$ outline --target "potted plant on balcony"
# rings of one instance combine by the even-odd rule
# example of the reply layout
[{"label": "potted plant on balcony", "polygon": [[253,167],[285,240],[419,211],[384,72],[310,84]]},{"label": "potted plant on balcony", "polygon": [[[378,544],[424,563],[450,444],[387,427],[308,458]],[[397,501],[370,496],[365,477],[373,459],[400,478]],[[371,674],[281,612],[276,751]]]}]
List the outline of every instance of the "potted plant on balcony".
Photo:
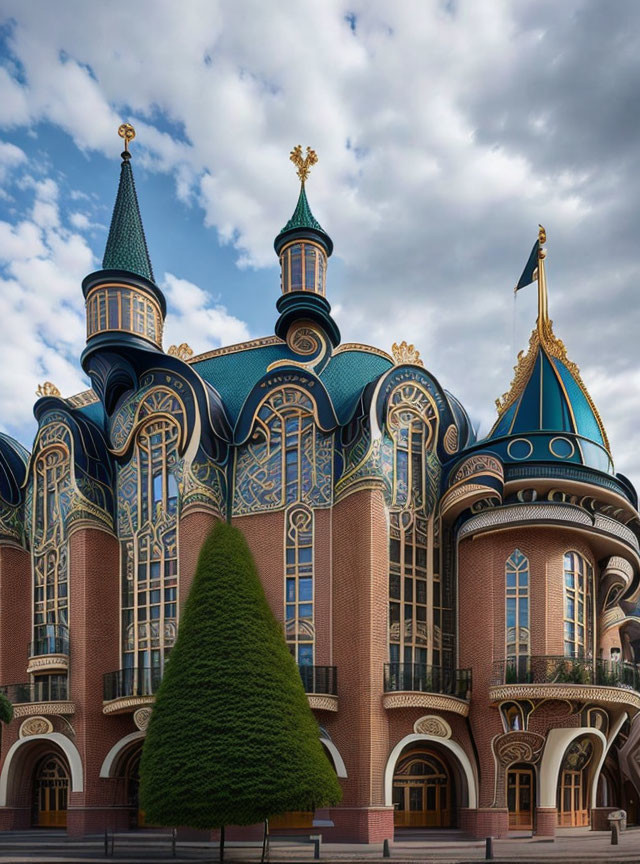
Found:
[{"label": "potted plant on balcony", "polygon": [[224,825],[251,825],[288,811],[309,811],[339,802],[342,788],[320,742],[318,725],[312,715],[298,669],[284,638],[283,631],[270,610],[251,553],[239,529],[218,522],[202,548],[174,647],[156,698],[142,753],[140,799],[148,821],[154,824],[187,826],[203,829],[221,828],[221,858],[224,850]]}]

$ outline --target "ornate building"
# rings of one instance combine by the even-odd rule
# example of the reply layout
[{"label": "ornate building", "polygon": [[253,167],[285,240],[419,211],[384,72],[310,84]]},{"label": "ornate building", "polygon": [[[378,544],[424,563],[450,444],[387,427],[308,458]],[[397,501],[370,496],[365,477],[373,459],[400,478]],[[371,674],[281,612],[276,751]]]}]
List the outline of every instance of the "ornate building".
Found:
[{"label": "ornate building", "polygon": [[316,153],[292,151],[302,184],[295,212],[274,241],[282,276],[275,335],[194,356],[188,344],[162,349],[165,298],[153,278],[126,143],[118,192],[102,268],[85,278],[87,341],[81,360],[93,389],[64,399],[51,383],[40,388],[34,409],[39,429],[30,453],[6,435],[0,435],[0,682],[14,705],[15,718],[1,733],[0,828],[61,825],[77,835],[138,823],[137,770],[146,724],[176,633],[201,544],[216,519],[232,519],[248,537],[267,595],[297,662],[326,750],[344,787],[343,804],[321,813],[283,815],[277,825],[322,830],[326,840],[382,841],[401,827],[458,827],[479,837],[525,827],[547,836],[563,825],[605,826],[608,812],[623,805],[636,820],[640,778],[640,523],[635,490],[614,468],[605,429],[587,390],[548,319],[543,249],[538,262],[539,317],[527,352],[520,355],[511,389],[498,403],[498,418],[488,437],[477,441],[463,406],[428,372],[411,344],[394,345],[392,354],[363,344],[343,344],[325,293],[332,242],[310,211],[304,184]]}]

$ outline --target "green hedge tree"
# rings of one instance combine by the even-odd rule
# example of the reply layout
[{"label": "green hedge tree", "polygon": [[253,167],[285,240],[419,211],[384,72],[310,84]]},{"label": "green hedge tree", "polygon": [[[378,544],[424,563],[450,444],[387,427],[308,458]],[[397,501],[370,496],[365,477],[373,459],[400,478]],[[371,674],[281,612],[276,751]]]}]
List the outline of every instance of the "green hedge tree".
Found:
[{"label": "green hedge tree", "polygon": [[319,738],[318,726],[309,707],[297,667],[286,644],[282,629],[270,610],[250,551],[241,532],[228,524],[217,523],[201,550],[195,576],[180,624],[179,633],[156,698],[143,749],[140,770],[140,802],[150,824],[183,825],[203,829],[257,823],[287,811],[308,811],[337,803],[341,798],[341,788]]},{"label": "green hedge tree", "polygon": [[0,722],[7,724],[10,723],[13,717],[13,707],[11,703],[4,693],[0,692]]}]

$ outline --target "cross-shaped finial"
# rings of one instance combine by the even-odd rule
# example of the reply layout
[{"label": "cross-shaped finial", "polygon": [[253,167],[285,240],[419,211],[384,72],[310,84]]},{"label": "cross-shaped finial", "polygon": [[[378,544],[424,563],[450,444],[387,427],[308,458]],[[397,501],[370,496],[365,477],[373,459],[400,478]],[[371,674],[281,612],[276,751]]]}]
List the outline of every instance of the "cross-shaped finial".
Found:
[{"label": "cross-shaped finial", "polygon": [[297,174],[302,184],[307,180],[311,166],[318,162],[318,157],[315,151],[308,146],[306,149],[306,156],[303,158],[301,145],[296,145],[290,153],[290,159],[297,168]]}]

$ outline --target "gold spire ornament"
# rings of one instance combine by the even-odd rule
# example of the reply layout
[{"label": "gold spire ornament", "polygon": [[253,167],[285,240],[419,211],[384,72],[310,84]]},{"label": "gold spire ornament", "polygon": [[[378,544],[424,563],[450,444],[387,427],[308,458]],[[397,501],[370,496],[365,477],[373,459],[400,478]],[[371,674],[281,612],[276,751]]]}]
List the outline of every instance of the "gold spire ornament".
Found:
[{"label": "gold spire ornament", "polygon": [[303,185],[309,176],[310,168],[318,162],[318,157],[315,151],[308,146],[306,149],[306,156],[303,158],[301,145],[297,145],[292,150],[290,154],[290,159],[297,168],[297,175]]},{"label": "gold spire ornament", "polygon": [[128,123],[124,123],[119,126],[118,130],[118,134],[124,141],[124,152],[129,154],[128,146],[130,141],[134,141],[136,134],[134,127]]},{"label": "gold spire ornament", "polygon": [[541,225],[539,225],[538,250],[538,265],[535,272],[538,285],[538,332],[542,340],[549,323],[548,314],[548,300],[545,265],[544,261],[546,257],[546,250],[542,247],[547,240],[546,229]]}]

